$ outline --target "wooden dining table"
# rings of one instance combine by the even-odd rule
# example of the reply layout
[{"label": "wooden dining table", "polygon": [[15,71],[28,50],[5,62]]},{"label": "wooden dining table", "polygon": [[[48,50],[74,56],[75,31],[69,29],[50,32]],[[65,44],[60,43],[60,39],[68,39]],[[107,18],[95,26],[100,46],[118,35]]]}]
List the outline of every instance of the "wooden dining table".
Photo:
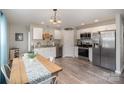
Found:
[{"label": "wooden dining table", "polygon": [[[12,63],[11,71],[10,76],[10,84],[24,84],[29,83],[29,81],[26,71],[24,63],[22,59],[20,58],[15,58]],[[57,76],[60,71],[62,71],[62,68],[54,63],[49,61],[49,60],[41,55],[37,54],[36,57],[37,60],[43,65],[44,65],[45,68],[50,72],[52,73],[50,74]]]}]

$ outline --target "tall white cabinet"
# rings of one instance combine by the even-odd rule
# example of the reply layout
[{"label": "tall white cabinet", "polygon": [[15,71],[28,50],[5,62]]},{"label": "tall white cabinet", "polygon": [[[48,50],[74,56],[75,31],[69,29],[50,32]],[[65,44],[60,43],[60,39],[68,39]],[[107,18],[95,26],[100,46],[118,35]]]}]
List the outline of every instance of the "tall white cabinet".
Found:
[{"label": "tall white cabinet", "polygon": [[75,57],[78,57],[78,46],[75,46]]},{"label": "tall white cabinet", "polygon": [[64,30],[63,33],[63,57],[74,57],[75,56],[74,53],[75,52],[74,45],[74,31],[72,30]]}]

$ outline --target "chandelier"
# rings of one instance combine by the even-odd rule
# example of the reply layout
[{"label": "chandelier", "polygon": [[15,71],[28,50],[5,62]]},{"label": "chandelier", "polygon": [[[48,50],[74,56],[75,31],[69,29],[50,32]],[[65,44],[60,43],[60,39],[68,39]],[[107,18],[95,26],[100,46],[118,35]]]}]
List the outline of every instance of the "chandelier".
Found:
[{"label": "chandelier", "polygon": [[54,15],[52,16],[51,17],[49,21],[51,22],[49,23],[56,24],[60,24],[61,22],[61,20],[59,19],[57,19],[57,9],[53,9]]}]

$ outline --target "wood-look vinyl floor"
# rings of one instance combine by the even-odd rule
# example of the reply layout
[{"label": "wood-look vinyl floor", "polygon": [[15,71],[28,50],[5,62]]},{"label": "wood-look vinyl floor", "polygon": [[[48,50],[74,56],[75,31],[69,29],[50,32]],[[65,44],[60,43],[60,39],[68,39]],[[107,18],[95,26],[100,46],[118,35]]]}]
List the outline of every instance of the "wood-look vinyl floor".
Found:
[{"label": "wood-look vinyl floor", "polygon": [[62,70],[58,75],[57,81],[58,79],[58,84],[116,84],[118,83],[123,84],[124,82],[124,76],[123,72],[122,75],[118,75],[111,71],[97,66],[95,66],[91,63],[85,60],[77,58],[59,58],[55,60],[55,63],[62,67],[63,68],[63,72]]}]

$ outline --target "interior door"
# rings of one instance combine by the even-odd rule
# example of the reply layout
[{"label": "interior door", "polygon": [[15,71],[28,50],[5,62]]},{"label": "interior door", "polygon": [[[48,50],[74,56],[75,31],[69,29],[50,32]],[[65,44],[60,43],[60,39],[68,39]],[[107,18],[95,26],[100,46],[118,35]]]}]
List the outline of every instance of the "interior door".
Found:
[{"label": "interior door", "polygon": [[70,30],[72,31],[66,30],[64,31],[63,32],[63,57],[74,57],[74,31]]},{"label": "interior door", "polygon": [[116,67],[116,56],[115,41],[115,31],[107,31],[105,32],[101,32],[101,42],[102,46],[101,47],[101,66],[114,71]]}]

